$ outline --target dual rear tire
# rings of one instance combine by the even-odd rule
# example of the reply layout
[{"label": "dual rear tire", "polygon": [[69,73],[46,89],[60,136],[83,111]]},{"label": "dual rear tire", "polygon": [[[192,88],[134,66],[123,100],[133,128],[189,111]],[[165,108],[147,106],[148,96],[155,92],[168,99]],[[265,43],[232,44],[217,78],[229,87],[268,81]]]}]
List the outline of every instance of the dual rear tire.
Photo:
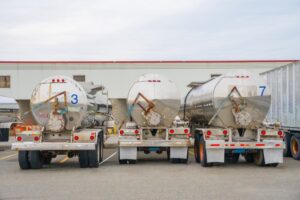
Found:
[{"label": "dual rear tire", "polygon": [[[44,163],[43,157],[40,151],[19,151],[18,156],[19,165],[21,169],[38,169],[42,168],[42,167]],[[50,161],[51,163],[51,160]]]},{"label": "dual rear tire", "polygon": [[255,165],[263,167],[264,166],[277,167],[279,163],[275,163],[267,164],[265,163],[264,154],[263,150],[258,150],[258,152],[253,155],[253,160]]},{"label": "dual rear tire", "polygon": [[290,146],[289,144],[291,156],[296,160],[300,160],[300,137],[298,137],[295,135],[293,135],[290,140]]},{"label": "dual rear tire", "polygon": [[103,133],[101,132],[98,137],[97,143],[95,145],[95,150],[83,150],[79,151],[78,158],[79,156],[79,162],[80,168],[88,168],[88,167],[92,168],[96,168],[98,167],[100,162],[102,162],[103,158],[103,148],[104,146]]},{"label": "dual rear tire", "polygon": [[199,163],[204,167],[209,167],[213,166],[213,163],[208,163],[207,161],[206,148],[206,144],[202,134],[197,133],[195,134],[194,151],[195,160],[198,164]]}]

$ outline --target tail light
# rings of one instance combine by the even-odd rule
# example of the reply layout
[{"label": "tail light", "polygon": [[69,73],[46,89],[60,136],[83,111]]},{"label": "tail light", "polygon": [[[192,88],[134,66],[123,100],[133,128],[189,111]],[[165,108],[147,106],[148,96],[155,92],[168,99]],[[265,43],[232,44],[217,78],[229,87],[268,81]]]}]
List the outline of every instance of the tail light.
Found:
[{"label": "tail light", "polygon": [[223,130],[223,135],[227,135],[228,133],[228,131],[227,130]]},{"label": "tail light", "polygon": [[190,138],[191,136],[191,134],[187,134],[187,137]]},{"label": "tail light", "polygon": [[34,139],[34,141],[39,141],[40,137],[39,139],[39,136],[35,136]]},{"label": "tail light", "polygon": [[94,140],[95,138],[94,134],[93,136],[92,134],[90,137],[90,140]]},{"label": "tail light", "polygon": [[210,130],[207,130],[206,135],[210,136],[212,133]]},{"label": "tail light", "polygon": [[124,130],[120,130],[119,133],[121,135],[125,134],[124,133]]},{"label": "tail light", "polygon": [[261,130],[261,135],[266,135],[266,130]]},{"label": "tail light", "polygon": [[79,140],[79,136],[74,136],[74,140],[76,141]]},{"label": "tail light", "polygon": [[133,132],[137,135],[138,133],[139,135],[139,130],[138,129]]},{"label": "tail light", "polygon": [[189,133],[189,129],[184,129],[184,133],[187,134]]},{"label": "tail light", "polygon": [[22,141],[22,137],[20,136],[18,136],[17,139],[17,141]]},{"label": "tail light", "polygon": [[279,130],[281,131],[278,131],[278,135],[281,137],[283,137],[284,134],[283,131]]},{"label": "tail light", "polygon": [[174,129],[170,129],[169,132],[171,134],[173,134],[175,132]]}]

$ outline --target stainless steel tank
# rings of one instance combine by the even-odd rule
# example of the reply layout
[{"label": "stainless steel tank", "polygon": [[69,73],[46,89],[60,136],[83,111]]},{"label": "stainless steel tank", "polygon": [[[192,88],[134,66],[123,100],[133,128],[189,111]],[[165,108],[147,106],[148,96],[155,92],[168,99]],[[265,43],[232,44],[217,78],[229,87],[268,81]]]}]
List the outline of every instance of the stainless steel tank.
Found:
[{"label": "stainless steel tank", "polygon": [[81,127],[90,127],[101,124],[105,117],[97,115],[99,107],[99,103],[96,102],[96,94],[103,89],[103,87],[92,83],[81,83],[81,84],[70,78],[65,76],[53,76],[42,81],[37,85],[32,94],[30,102],[31,111],[38,124],[44,127],[49,131],[58,132],[66,130],[72,130]]},{"label": "stainless steel tank", "polygon": [[257,74],[242,70],[223,75],[191,89],[186,98],[185,107],[185,114],[191,122],[201,124],[204,126],[211,125],[211,126],[227,128],[229,127],[238,128],[253,128],[261,126],[261,125],[267,114],[270,107],[271,100],[271,96],[269,88],[264,80]]},{"label": "stainless steel tank", "polygon": [[134,82],[129,92],[127,100],[128,111],[128,115],[132,117],[139,127],[170,127],[174,119],[178,113],[180,106],[180,96],[179,91],[174,82],[165,77],[161,75],[155,74],[143,74],[138,80]]}]

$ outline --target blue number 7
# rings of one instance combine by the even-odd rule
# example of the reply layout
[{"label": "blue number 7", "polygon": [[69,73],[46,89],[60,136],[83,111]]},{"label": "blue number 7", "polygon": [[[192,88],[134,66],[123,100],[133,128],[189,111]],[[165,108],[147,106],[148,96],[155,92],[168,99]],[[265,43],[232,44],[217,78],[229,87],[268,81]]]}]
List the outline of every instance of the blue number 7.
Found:
[{"label": "blue number 7", "polygon": [[259,96],[263,96],[264,92],[266,88],[266,86],[260,86],[258,87],[263,90],[261,90],[261,95]]}]

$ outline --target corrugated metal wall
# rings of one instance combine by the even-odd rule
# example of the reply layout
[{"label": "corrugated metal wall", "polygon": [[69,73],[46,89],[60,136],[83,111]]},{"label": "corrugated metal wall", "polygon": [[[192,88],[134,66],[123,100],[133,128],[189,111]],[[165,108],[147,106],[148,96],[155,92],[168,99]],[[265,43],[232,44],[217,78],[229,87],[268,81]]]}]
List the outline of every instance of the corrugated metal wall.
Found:
[{"label": "corrugated metal wall", "polygon": [[278,121],[282,123],[282,126],[288,127],[292,127],[300,129],[300,61],[295,63],[289,64],[261,74],[267,81],[268,84],[271,89],[272,93],[271,107],[267,117],[267,120],[271,122],[276,122]]}]

